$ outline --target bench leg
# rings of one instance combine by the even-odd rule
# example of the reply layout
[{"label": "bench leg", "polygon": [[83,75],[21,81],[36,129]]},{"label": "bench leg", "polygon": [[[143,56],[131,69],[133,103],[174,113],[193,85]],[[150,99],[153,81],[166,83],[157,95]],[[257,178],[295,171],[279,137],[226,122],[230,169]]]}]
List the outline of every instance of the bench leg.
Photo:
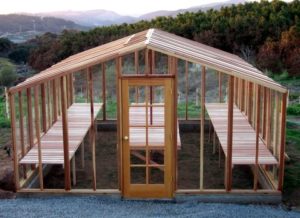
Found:
[{"label": "bench leg", "polygon": [[84,151],[84,142],[83,140],[81,147],[81,164],[83,170],[85,167]]},{"label": "bench leg", "polygon": [[213,135],[213,154],[217,153],[216,152],[216,134],[214,130]]},{"label": "bench leg", "polygon": [[75,158],[75,154],[74,157],[72,159],[72,174],[73,184],[75,187],[76,183],[76,171]]}]

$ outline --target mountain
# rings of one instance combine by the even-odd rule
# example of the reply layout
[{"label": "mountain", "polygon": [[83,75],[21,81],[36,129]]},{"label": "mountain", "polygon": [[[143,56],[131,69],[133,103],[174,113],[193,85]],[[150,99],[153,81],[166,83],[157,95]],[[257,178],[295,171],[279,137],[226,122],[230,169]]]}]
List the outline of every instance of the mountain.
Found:
[{"label": "mountain", "polygon": [[172,16],[174,17],[181,13],[190,12],[198,12],[199,10],[206,11],[210,9],[213,9],[218,10],[222,8],[220,7],[230,6],[234,4],[242,4],[250,0],[229,0],[224,2],[219,2],[201,5],[202,6],[196,6],[184,9],[174,10],[175,11],[164,10],[156,11],[145,14],[140,16],[139,19],[140,20],[150,20],[160,16]]},{"label": "mountain", "polygon": [[16,43],[21,43],[31,39],[38,35],[40,35],[46,32],[59,33],[65,29],[87,30],[88,28],[77,24],[72,21],[68,21],[63,19],[52,17],[45,17],[28,15],[20,14],[11,14],[7,15],[0,15],[0,38],[3,37],[7,38],[12,41]]},{"label": "mountain", "polygon": [[100,10],[78,11],[66,11],[50,12],[40,13],[35,15],[42,16],[48,16],[61,18],[66,20],[70,20],[80,25],[93,27],[91,26],[106,26],[114,24],[128,23],[132,23],[137,21],[138,20],[136,17],[128,16],[124,16],[116,13],[116,12],[106,10],[98,9]]},{"label": "mountain", "polygon": [[77,24],[72,21],[68,21],[63,19],[52,17],[43,17],[27,15],[14,14],[10,14],[8,15],[0,15],[0,35],[6,33],[14,33],[30,31],[43,32],[49,32],[58,33],[65,29],[80,29],[78,30],[86,29],[86,27],[81,26]]},{"label": "mountain", "polygon": [[156,11],[142,15],[138,17],[128,16],[124,16],[112,11],[99,9],[100,10],[76,11],[68,11],[50,12],[35,14],[41,16],[47,16],[56,17],[72,21],[80,25],[93,27],[98,26],[108,26],[113,24],[132,23],[142,20],[150,20],[155,18],[159,16],[175,16],[181,13],[188,12],[196,12],[200,10],[205,11],[211,9],[219,9],[224,6],[229,6],[233,4],[245,3],[248,0],[227,0],[229,1],[207,4],[203,5],[189,8],[185,9],[181,9],[172,11],[164,10]]}]

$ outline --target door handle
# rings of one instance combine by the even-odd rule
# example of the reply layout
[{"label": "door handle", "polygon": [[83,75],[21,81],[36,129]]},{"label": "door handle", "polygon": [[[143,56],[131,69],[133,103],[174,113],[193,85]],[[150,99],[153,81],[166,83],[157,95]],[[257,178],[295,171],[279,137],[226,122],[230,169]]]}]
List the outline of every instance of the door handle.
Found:
[{"label": "door handle", "polygon": [[129,137],[128,139],[128,136],[124,136],[123,139],[126,141],[128,141]]}]

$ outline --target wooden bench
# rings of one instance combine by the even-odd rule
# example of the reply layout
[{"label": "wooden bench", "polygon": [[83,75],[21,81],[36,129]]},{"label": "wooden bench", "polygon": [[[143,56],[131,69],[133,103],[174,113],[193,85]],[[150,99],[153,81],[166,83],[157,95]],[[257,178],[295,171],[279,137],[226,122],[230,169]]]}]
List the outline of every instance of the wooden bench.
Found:
[{"label": "wooden bench", "polygon": [[[255,165],[256,145],[256,133],[254,129],[250,124],[246,116],[234,105],[233,114],[233,128],[232,151],[232,165]],[[228,107],[227,103],[206,103],[205,106],[216,134],[218,138],[220,144],[224,152],[225,156],[227,156],[227,136],[228,128],[227,130],[228,116]],[[274,164],[278,164],[278,162],[268,149],[260,137],[259,139],[258,164],[266,164],[270,165]]]},{"label": "wooden bench", "polygon": [[[75,183],[75,157],[75,153],[78,148],[83,141],[85,136],[89,130],[91,126],[91,122],[90,103],[74,103],[68,108],[67,112],[68,122],[69,144],[69,160],[73,159],[72,166],[73,164],[73,183]],[[41,138],[41,160],[42,164],[64,164],[63,137],[62,119],[60,116],[53,125]],[[20,161],[20,164],[39,164],[38,155],[38,146],[36,143]],[[102,103],[94,103],[94,120],[102,107]],[[82,145],[82,156],[84,153],[84,145]]]}]

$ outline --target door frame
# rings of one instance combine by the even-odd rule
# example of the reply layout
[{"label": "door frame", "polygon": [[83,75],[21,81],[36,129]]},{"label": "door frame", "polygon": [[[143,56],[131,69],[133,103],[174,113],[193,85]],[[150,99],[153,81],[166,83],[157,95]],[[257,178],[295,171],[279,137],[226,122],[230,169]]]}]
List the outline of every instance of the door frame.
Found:
[{"label": "door frame", "polygon": [[[174,96],[176,86],[174,85],[175,79],[174,77],[166,77],[162,78],[154,77],[120,77],[118,81],[119,85],[119,114],[120,114],[118,123],[119,153],[119,167],[120,171],[119,178],[122,196],[126,198],[162,198],[171,199],[174,195],[176,184],[175,176],[176,168],[175,163],[176,165],[177,140],[176,135],[177,128],[176,115],[176,96]],[[168,172],[164,174],[165,178],[165,184],[149,185],[145,189],[145,185],[139,185],[137,184],[131,185],[128,177],[130,176],[125,168],[129,166],[129,148],[124,146],[129,146],[127,142],[124,139],[126,129],[123,127],[129,127],[128,120],[124,119],[128,116],[124,114],[129,114],[128,108],[126,109],[127,104],[123,102],[126,98],[128,101],[128,93],[124,93],[128,90],[129,84],[134,85],[163,85],[169,92],[169,98],[165,98],[165,120],[166,118],[165,127],[165,141],[170,139],[169,144],[168,152],[166,152],[165,167]],[[127,171],[130,171],[128,167]]]}]

